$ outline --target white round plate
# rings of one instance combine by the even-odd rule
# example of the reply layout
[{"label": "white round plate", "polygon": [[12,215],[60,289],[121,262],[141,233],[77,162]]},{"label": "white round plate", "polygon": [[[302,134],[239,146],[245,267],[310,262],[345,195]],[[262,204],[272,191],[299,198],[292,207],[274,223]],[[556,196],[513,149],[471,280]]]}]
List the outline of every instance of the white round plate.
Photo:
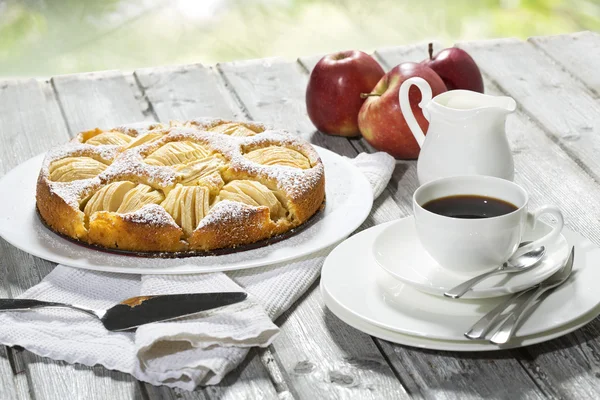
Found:
[{"label": "white round plate", "polygon": [[519,347],[523,347],[548,341],[570,333],[582,327],[595,319],[600,313],[600,305],[587,314],[564,326],[556,328],[543,334],[517,338],[502,346],[496,345],[483,340],[471,341],[456,341],[438,340],[408,335],[388,330],[369,323],[357,318],[336,303],[321,285],[321,290],[325,305],[339,318],[352,327],[370,335],[395,343],[407,346],[432,350],[468,352],[496,351]]},{"label": "white round plate", "polygon": [[325,166],[326,184],[326,203],[325,208],[315,222],[294,236],[268,246],[225,255],[168,259],[147,258],[110,253],[92,249],[76,244],[58,236],[42,225],[35,211],[35,198],[36,182],[44,155],[36,156],[13,169],[0,180],[0,232],[0,236],[12,245],[37,257],[69,266],[108,272],[146,274],[179,274],[212,272],[250,268],[278,263],[310,254],[339,242],[352,233],[367,218],[372,206],[372,188],[361,172],[346,159],[328,150],[315,146]]},{"label": "white round plate", "polygon": [[[430,339],[468,341],[463,335],[472,325],[504,299],[456,300],[424,293],[406,284],[390,281],[379,273],[380,269],[370,251],[379,233],[395,222],[374,227],[351,237],[336,247],[326,259],[322,271],[321,286],[340,307],[360,320],[387,330]],[[600,293],[594,285],[600,280],[600,269],[593,267],[600,262],[600,249],[574,232],[565,229],[564,233],[570,244],[575,245],[574,275],[570,280],[545,298],[534,310],[518,330],[517,338],[540,334],[569,323],[591,311],[600,303]]]},{"label": "white round plate", "polygon": [[[413,216],[394,221],[382,230],[376,239],[372,250],[377,264],[393,277],[424,292],[441,296],[447,291],[476,275],[465,275],[451,271],[439,265],[427,252],[422,246],[417,236]],[[556,239],[546,245],[546,252],[544,258],[539,264],[530,270],[516,274],[504,274],[493,276],[481,282],[463,296],[463,299],[487,298],[500,296],[521,291],[542,281],[554,273],[568,257],[569,248],[563,234]],[[541,237],[552,228],[548,225],[539,221],[535,230],[526,232],[522,240],[534,240]]]}]

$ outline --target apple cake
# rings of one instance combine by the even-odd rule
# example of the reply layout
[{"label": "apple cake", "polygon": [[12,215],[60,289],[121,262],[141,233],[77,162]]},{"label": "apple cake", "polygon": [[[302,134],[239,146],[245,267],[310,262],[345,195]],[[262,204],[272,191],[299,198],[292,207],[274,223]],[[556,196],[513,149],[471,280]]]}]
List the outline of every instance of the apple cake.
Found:
[{"label": "apple cake", "polygon": [[128,126],[106,130],[96,129],[79,133],[70,143],[50,151],[45,158],[38,178],[36,198],[38,212],[45,225],[57,233],[89,245],[135,252],[195,253],[250,244],[285,233],[303,224],[323,206],[325,195],[324,167],[317,153],[310,144],[283,131],[270,129],[259,123],[226,121],[213,119],[197,119],[189,121]]}]

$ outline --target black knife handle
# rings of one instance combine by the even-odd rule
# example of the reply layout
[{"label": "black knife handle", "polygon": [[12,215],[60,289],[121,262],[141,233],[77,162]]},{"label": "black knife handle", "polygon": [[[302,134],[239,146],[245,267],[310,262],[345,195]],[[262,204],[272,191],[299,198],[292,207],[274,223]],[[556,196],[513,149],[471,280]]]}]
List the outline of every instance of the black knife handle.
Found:
[{"label": "black knife handle", "polygon": [[61,303],[51,302],[42,301],[33,299],[0,299],[0,311],[5,310],[27,310],[35,308],[44,307],[68,307],[69,305]]}]

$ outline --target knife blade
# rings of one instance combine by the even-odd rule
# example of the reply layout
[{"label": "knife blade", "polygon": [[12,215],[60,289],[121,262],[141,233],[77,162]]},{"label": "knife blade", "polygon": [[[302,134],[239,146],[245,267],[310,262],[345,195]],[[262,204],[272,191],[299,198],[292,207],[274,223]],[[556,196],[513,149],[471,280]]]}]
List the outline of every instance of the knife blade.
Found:
[{"label": "knife blade", "polygon": [[141,296],[128,299],[110,308],[100,318],[107,330],[114,331],[128,330],[148,323],[165,321],[194,314],[208,310],[241,302],[247,298],[247,294],[243,292],[220,292],[218,293],[205,293],[147,296]]},{"label": "knife blade", "polygon": [[213,293],[201,293],[166,295],[140,296],[127,299],[116,305],[106,310],[95,310],[79,305],[50,302],[32,299],[0,299],[0,312],[11,311],[28,311],[36,308],[51,307],[69,308],[78,310],[94,316],[100,320],[107,330],[114,331],[130,330],[144,324],[166,321],[233,304],[244,301],[247,297],[246,292],[217,292]]}]

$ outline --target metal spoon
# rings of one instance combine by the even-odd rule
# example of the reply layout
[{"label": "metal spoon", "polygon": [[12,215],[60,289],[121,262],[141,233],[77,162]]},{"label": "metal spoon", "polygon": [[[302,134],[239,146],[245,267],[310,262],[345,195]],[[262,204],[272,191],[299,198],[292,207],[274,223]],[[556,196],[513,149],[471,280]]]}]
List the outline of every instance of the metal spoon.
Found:
[{"label": "metal spoon", "polygon": [[[472,326],[464,335],[469,339],[476,340],[485,338],[492,328],[493,328],[503,315],[503,312],[521,296],[536,289],[538,285],[537,285],[523,291],[514,294],[485,315]],[[504,319],[508,317],[505,314]]]},{"label": "metal spoon", "polygon": [[[545,253],[545,246],[540,247],[520,256],[515,259],[510,259],[501,266],[496,269],[477,276],[458,285],[444,293],[444,296],[452,298],[459,298],[462,296],[478,283],[491,276],[503,273],[509,274],[523,272],[533,267],[541,260]],[[527,244],[531,242],[522,242],[519,247]]]},{"label": "metal spoon", "polygon": [[572,247],[569,257],[562,268],[557,271],[550,277],[538,285],[537,290],[530,295],[526,297],[521,298],[522,303],[515,305],[514,309],[492,337],[489,341],[496,344],[505,344],[512,338],[524,316],[527,315],[527,311],[540,296],[545,293],[558,287],[568,280],[572,272],[574,257],[574,247]]}]

